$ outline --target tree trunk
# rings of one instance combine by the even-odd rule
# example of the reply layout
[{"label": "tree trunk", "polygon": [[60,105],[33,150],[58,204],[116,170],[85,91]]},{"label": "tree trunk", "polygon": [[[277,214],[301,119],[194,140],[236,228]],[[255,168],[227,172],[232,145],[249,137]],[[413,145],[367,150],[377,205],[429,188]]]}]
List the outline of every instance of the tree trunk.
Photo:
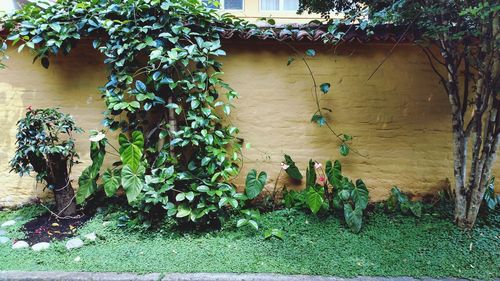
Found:
[{"label": "tree trunk", "polygon": [[61,155],[57,154],[55,155],[50,155],[48,161],[49,159],[50,171],[50,182],[53,186],[53,190],[55,198],[56,208],[58,216],[64,217],[76,215],[76,206],[74,192],[71,183],[69,179],[68,168],[67,163],[68,159]]}]

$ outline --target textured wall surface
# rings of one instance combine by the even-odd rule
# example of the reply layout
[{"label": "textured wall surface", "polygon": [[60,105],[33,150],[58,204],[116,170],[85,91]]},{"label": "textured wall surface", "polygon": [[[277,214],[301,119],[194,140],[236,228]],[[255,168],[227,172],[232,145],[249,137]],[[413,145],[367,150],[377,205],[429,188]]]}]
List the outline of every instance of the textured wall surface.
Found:
[{"label": "textured wall surface", "polygon": [[[318,83],[328,82],[332,85],[330,93],[321,97],[323,106],[333,109],[329,119],[337,131],[355,136],[352,145],[362,156],[351,153],[348,157],[341,157],[338,152],[338,142],[329,131],[309,122],[316,109],[312,93],[312,81],[305,65],[298,60],[286,67],[287,59],[294,54],[285,44],[249,41],[226,41],[227,58],[223,59],[225,79],[241,94],[230,120],[241,129],[240,137],[251,147],[244,150],[244,163],[242,173],[234,182],[241,186],[248,169],[266,170],[269,175],[268,188],[273,188],[284,153],[291,155],[303,173],[310,158],[323,162],[328,159],[341,159],[345,173],[351,177],[364,179],[369,189],[372,201],[384,199],[393,185],[398,185],[404,190],[419,195],[435,192],[441,188],[447,178],[452,179],[452,153],[450,128],[451,124],[447,100],[424,56],[416,47],[401,44],[369,81],[368,78],[390,49],[392,44],[346,44],[335,51],[315,45],[300,43],[295,46],[302,51],[311,47],[318,49],[318,55],[308,61]],[[73,115],[80,126],[86,130],[99,129],[104,105],[96,89],[106,81],[106,69],[99,54],[83,44],[69,56],[53,59],[47,71],[37,63],[33,64],[30,53],[15,54],[11,49],[11,59],[7,62],[8,68],[0,71],[0,113],[2,117],[0,143],[0,206],[18,205],[42,195],[43,185],[35,186],[33,178],[21,178],[9,172],[8,164],[15,147],[15,123],[24,114],[26,106],[41,107],[58,106],[65,112]],[[72,177],[76,180],[84,167],[88,164],[88,132],[77,137],[77,146],[83,163],[75,166]],[[277,187],[300,188],[282,176]],[[500,167],[498,162],[493,172],[499,177]]]}]

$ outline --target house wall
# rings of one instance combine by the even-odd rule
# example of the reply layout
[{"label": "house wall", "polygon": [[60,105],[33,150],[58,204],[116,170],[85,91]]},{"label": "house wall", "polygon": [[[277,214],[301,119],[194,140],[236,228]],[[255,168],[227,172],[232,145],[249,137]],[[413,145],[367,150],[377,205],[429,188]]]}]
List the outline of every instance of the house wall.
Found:
[{"label": "house wall", "polygon": [[[348,157],[341,157],[338,152],[338,142],[326,128],[321,128],[309,121],[316,109],[312,93],[312,80],[305,65],[299,59],[287,66],[287,59],[294,54],[285,44],[270,42],[232,40],[224,43],[229,57],[223,58],[225,78],[242,96],[237,100],[230,120],[242,130],[240,136],[251,148],[243,150],[244,160],[242,173],[234,182],[241,187],[248,169],[265,170],[269,175],[268,188],[273,188],[284,153],[291,155],[303,173],[310,158],[323,162],[328,159],[341,159],[345,174],[351,177],[364,179],[370,191],[371,200],[381,200],[387,197],[393,184],[417,195],[435,193],[444,186],[447,178],[452,179],[451,123],[447,99],[419,48],[409,45],[400,45],[372,78],[368,78],[390,49],[393,44],[344,44],[336,50],[307,43],[294,44],[301,52],[311,47],[318,50],[318,55],[308,61],[318,83],[328,82],[332,85],[330,94],[322,96],[322,106],[333,110],[329,118],[335,130],[355,136],[352,145],[360,154],[351,153]],[[90,48],[90,42],[83,42],[69,56],[53,58],[49,70],[42,68],[38,63],[32,64],[32,56],[27,51],[19,54],[12,48],[6,70],[0,70],[0,163],[0,206],[15,206],[43,196],[42,185],[35,186],[33,178],[20,178],[9,171],[8,162],[14,153],[15,145],[16,121],[23,116],[28,105],[38,108],[58,106],[64,112],[72,114],[80,126],[87,131],[100,128],[104,106],[97,89],[106,82],[106,69],[99,54]],[[82,162],[74,167],[72,177],[76,186],[78,175],[90,163],[88,133],[77,135],[77,146]],[[282,176],[277,187],[301,188],[289,182],[286,176]],[[498,162],[493,172],[499,177],[500,166]]]},{"label": "house wall", "polygon": [[243,18],[251,22],[257,22],[264,18],[271,18],[275,20],[277,24],[303,23],[307,23],[313,20],[321,20],[321,15],[313,13],[310,14],[306,12],[302,14],[298,14],[294,11],[266,11],[261,9],[261,0],[243,0],[243,10],[233,10],[227,11],[223,10],[222,12],[229,12],[241,18]]}]

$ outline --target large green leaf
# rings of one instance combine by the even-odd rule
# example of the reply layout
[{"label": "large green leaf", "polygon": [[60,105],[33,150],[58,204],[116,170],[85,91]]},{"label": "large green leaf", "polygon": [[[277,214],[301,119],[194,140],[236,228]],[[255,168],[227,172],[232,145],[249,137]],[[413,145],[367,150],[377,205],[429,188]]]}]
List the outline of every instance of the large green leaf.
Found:
[{"label": "large green leaf", "polygon": [[285,171],[291,178],[297,180],[301,180],[303,177],[295,163],[290,156],[285,154],[284,156],[285,160],[285,164],[289,166]]},{"label": "large green leaf", "polygon": [[121,175],[121,183],[126,192],[127,198],[129,203],[130,203],[136,200],[140,193],[144,182],[143,177],[145,170],[144,166],[139,166],[136,172],[130,165],[125,165],[122,170]]},{"label": "large green leaf", "polygon": [[308,188],[306,192],[306,202],[312,213],[315,214],[320,210],[322,205],[324,201],[323,195],[322,188],[317,190],[314,188]]},{"label": "large green leaf", "polygon": [[335,189],[339,189],[341,186],[341,182],[343,177],[342,174],[341,166],[340,161],[336,160],[332,166],[332,161],[328,161],[327,160],[325,169],[328,179],[328,181],[333,185]]},{"label": "large green leaf", "polygon": [[369,197],[369,193],[363,181],[359,179],[358,179],[354,187],[351,192],[351,196],[355,204],[357,210],[358,209],[365,209],[368,204]]},{"label": "large green leaf", "polygon": [[97,184],[96,180],[97,174],[95,173],[95,169],[91,166],[86,168],[85,168],[78,180],[79,187],[76,196],[76,203],[79,204],[83,203],[87,198],[97,191]]},{"label": "large green leaf", "polygon": [[362,223],[362,213],[361,209],[357,208],[353,210],[351,205],[349,204],[344,204],[344,217],[346,222],[349,227],[354,233],[358,233],[361,229]]},{"label": "large green leaf", "polygon": [[316,176],[315,165],[314,161],[310,160],[306,172],[306,187],[311,187],[315,185],[316,183]]},{"label": "large green leaf", "polygon": [[89,197],[96,192],[98,188],[97,184],[97,180],[99,176],[99,172],[102,166],[104,158],[106,153],[105,148],[105,144],[104,140],[99,142],[91,142],[90,150],[90,156],[92,161],[92,165],[84,169],[84,170],[78,180],[79,186],[76,196],[76,200],[77,204],[81,204]]},{"label": "large green leaf", "polygon": [[118,173],[109,169],[103,174],[102,178],[104,187],[105,194],[109,197],[113,196],[118,188],[119,188],[121,180],[120,176]]},{"label": "large green leaf", "polygon": [[257,197],[263,189],[267,180],[267,174],[264,172],[260,172],[258,176],[257,175],[257,171],[253,168],[248,174],[246,178],[245,191],[246,194],[249,199],[253,199]]},{"label": "large green leaf", "polygon": [[144,139],[143,134],[139,131],[134,131],[132,134],[132,139],[129,141],[124,134],[120,134],[119,138],[119,142],[121,146],[120,149],[120,155],[123,165],[129,165],[133,171],[137,171],[139,167],[141,159],[143,154],[144,144]]}]

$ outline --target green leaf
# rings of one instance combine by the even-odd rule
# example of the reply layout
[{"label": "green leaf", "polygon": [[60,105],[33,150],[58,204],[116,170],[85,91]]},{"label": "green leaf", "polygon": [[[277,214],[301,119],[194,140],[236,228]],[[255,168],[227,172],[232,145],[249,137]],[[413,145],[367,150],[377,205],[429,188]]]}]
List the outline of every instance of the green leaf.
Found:
[{"label": "green leaf", "polygon": [[245,189],[246,187],[245,192],[249,199],[253,199],[257,197],[263,189],[267,180],[267,174],[264,172],[260,172],[258,176],[257,175],[257,171],[253,168],[248,174],[246,178]]},{"label": "green leaf", "polygon": [[349,204],[344,204],[344,216],[345,220],[351,231],[358,234],[361,229],[362,223],[362,214],[361,210],[357,208],[353,210],[351,205]]},{"label": "green leaf", "polygon": [[330,83],[324,83],[320,85],[320,88],[323,93],[326,94],[329,92],[331,85]]},{"label": "green leaf", "polygon": [[97,183],[97,179],[99,176],[99,172],[102,166],[105,155],[106,154],[104,142],[100,141],[101,142],[91,142],[90,149],[90,156],[92,161],[92,165],[86,168],[82,173],[78,180],[79,184],[79,188],[76,195],[76,200],[77,204],[81,204],[89,197],[96,192],[98,188]]},{"label": "green leaf", "polygon": [[264,231],[263,236],[264,234],[264,239],[266,239],[266,240],[271,238],[274,237],[279,239],[282,240],[284,239],[284,233],[282,230],[278,229],[268,229]]},{"label": "green leaf", "polygon": [[285,164],[289,166],[285,171],[291,178],[297,180],[301,180],[303,177],[295,163],[290,156],[285,154],[284,156],[285,160]]},{"label": "green leaf", "polygon": [[312,213],[315,214],[320,210],[322,205],[324,201],[323,196],[323,192],[320,192],[323,190],[317,190],[313,188],[309,188],[306,192],[306,202]]},{"label": "green leaf", "polygon": [[342,179],[342,174],[340,161],[336,160],[333,166],[331,161],[327,161],[326,164],[325,170],[328,178],[329,183],[333,185],[336,189],[340,188]]},{"label": "green leaf", "polygon": [[310,160],[309,163],[308,167],[306,171],[306,187],[311,187],[315,185],[316,185],[316,174],[315,165],[314,161]]},{"label": "green leaf", "polygon": [[49,26],[55,31],[58,33],[61,31],[61,27],[59,23],[51,23]]},{"label": "green leaf", "polygon": [[316,55],[316,51],[313,49],[310,49],[306,50],[305,54],[310,57],[312,57]]},{"label": "green leaf", "polygon": [[197,191],[200,192],[205,192],[203,193],[210,191],[210,188],[208,186],[204,185],[201,185],[197,187]]},{"label": "green leaf", "polygon": [[237,227],[239,228],[247,224],[248,224],[248,220],[246,219],[239,219],[237,222]]},{"label": "green leaf", "polygon": [[129,204],[135,201],[139,195],[142,189],[143,183],[143,178],[145,170],[144,166],[139,166],[137,170],[135,170],[129,165],[125,165],[122,170],[121,175],[121,183],[126,192],[127,197]]},{"label": "green leaf", "polygon": [[147,91],[146,84],[144,84],[141,80],[137,80],[136,82],[135,80],[135,88],[141,93],[146,93]]},{"label": "green leaf", "polygon": [[320,127],[326,125],[326,120],[323,115],[319,114],[314,114],[311,119],[311,122],[317,123]]},{"label": "green leaf", "polygon": [[358,179],[355,186],[354,187],[351,192],[351,196],[355,204],[356,208],[357,209],[361,209],[361,210],[365,209],[368,204],[369,196],[368,190],[367,190],[366,186],[362,180]]},{"label": "green leaf", "polygon": [[103,175],[102,177],[104,188],[105,194],[109,197],[113,196],[116,192],[120,185],[121,180],[120,176],[112,171],[112,170],[108,169]]},{"label": "green leaf", "polygon": [[181,218],[186,217],[190,215],[192,211],[190,207],[189,208],[186,204],[182,204],[178,206],[176,217],[179,218]]},{"label": "green leaf", "polygon": [[260,229],[259,228],[259,226],[257,222],[253,220],[248,220],[249,225],[250,225],[256,230]]},{"label": "green leaf", "polygon": [[91,165],[90,167],[85,168],[78,180],[79,186],[76,196],[76,202],[77,204],[81,204],[90,196],[96,192],[98,187],[97,184],[96,179],[97,175]]},{"label": "green leaf", "polygon": [[119,137],[119,141],[121,145],[120,150],[120,155],[123,165],[129,165],[134,172],[138,169],[143,154],[142,151],[144,147],[144,139],[143,134],[139,131],[134,131],[132,134],[132,138],[130,142],[122,133]]},{"label": "green leaf", "polygon": [[349,146],[345,143],[342,143],[339,148],[339,151],[342,156],[347,156],[349,154],[350,150]]}]

